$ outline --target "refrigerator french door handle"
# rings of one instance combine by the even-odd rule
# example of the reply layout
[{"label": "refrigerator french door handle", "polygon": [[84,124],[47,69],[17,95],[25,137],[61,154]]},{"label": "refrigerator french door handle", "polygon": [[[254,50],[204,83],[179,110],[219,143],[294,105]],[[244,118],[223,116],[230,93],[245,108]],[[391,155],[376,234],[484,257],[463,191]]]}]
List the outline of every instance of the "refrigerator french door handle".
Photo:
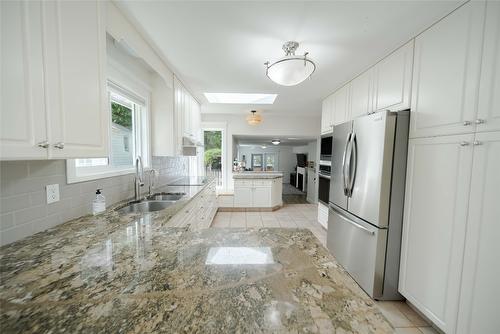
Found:
[{"label": "refrigerator french door handle", "polygon": [[[357,144],[356,135],[354,132],[351,137],[351,151],[350,158],[352,158],[353,162],[352,174],[350,169],[349,171],[349,177],[348,192],[348,196],[352,198],[352,193],[357,171]],[[349,166],[350,168],[350,163]]]},{"label": "refrigerator french door handle", "polygon": [[346,143],[344,150],[342,162],[342,171],[343,185],[344,195],[348,196],[347,195],[347,184],[346,173],[347,153],[350,141],[351,135],[351,133],[350,132],[347,136]]},{"label": "refrigerator french door handle", "polygon": [[[366,232],[371,235],[375,235],[375,231],[373,231],[351,220],[343,215],[339,212],[337,210],[333,209],[334,212],[342,219],[348,223]],[[331,209],[331,206],[330,207]]]}]

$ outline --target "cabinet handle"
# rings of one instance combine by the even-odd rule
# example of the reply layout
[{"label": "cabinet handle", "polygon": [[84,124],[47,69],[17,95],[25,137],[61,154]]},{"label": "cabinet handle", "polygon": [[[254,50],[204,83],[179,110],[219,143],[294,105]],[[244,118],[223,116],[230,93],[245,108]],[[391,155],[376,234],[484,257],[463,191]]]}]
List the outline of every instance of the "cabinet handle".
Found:
[{"label": "cabinet handle", "polygon": [[484,124],[485,122],[485,120],[483,119],[476,119],[475,122],[475,124]]},{"label": "cabinet handle", "polygon": [[47,148],[49,147],[49,143],[47,141],[44,141],[37,143],[37,146],[41,148]]},{"label": "cabinet handle", "polygon": [[463,142],[460,142],[460,146],[467,146],[471,143],[465,141],[461,141]]},{"label": "cabinet handle", "polygon": [[65,144],[63,143],[65,142],[59,142],[55,144],[54,143],[53,147],[59,149],[64,149]]},{"label": "cabinet handle", "polygon": [[470,126],[472,123],[469,121],[464,121],[463,124],[463,126]]},{"label": "cabinet handle", "polygon": [[482,145],[482,142],[480,141],[475,141],[474,140],[473,145],[476,146]]}]

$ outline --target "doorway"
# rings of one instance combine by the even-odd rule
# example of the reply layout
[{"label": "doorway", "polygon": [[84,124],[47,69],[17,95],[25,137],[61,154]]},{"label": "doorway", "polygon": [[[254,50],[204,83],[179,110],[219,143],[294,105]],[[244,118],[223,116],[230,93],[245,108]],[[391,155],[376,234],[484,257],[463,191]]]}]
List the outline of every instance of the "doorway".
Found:
[{"label": "doorway", "polygon": [[214,129],[205,129],[204,132],[204,159],[205,175],[208,177],[215,178],[217,188],[222,188],[223,186],[223,131]]}]

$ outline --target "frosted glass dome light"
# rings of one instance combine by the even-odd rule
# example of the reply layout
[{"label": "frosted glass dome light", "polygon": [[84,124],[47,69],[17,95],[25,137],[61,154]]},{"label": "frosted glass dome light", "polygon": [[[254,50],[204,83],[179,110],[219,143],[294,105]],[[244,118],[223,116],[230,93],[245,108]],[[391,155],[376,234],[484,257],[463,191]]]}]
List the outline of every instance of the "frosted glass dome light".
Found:
[{"label": "frosted glass dome light", "polygon": [[295,52],[299,45],[299,43],[292,41],[288,41],[282,47],[285,52],[285,57],[282,58],[272,63],[266,62],[266,75],[273,81],[278,84],[285,86],[293,86],[298,84],[309,78],[316,69],[316,65],[311,59],[307,58],[308,53],[307,52],[302,56],[295,55]]}]

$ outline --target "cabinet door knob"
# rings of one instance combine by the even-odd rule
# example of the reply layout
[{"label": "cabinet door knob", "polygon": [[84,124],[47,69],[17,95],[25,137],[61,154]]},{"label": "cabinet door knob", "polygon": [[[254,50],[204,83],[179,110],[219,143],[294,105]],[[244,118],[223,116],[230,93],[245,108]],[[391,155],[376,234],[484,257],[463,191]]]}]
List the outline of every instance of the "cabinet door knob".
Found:
[{"label": "cabinet door knob", "polygon": [[485,120],[483,119],[476,119],[475,122],[475,124],[484,124],[485,122]]},{"label": "cabinet door knob", "polygon": [[49,147],[49,143],[47,141],[44,141],[37,143],[37,146],[41,148],[47,148]]},{"label": "cabinet door knob", "polygon": [[467,146],[471,143],[465,141],[461,141],[463,142],[460,142],[460,146]]},{"label": "cabinet door knob", "polygon": [[63,143],[65,142],[59,142],[55,144],[54,143],[53,147],[59,149],[64,149],[65,144]]},{"label": "cabinet door knob", "polygon": [[472,124],[470,121],[464,121],[463,124],[464,126],[468,126]]},{"label": "cabinet door knob", "polygon": [[482,145],[482,142],[481,141],[477,141],[477,140],[473,142],[473,145],[476,146]]}]

